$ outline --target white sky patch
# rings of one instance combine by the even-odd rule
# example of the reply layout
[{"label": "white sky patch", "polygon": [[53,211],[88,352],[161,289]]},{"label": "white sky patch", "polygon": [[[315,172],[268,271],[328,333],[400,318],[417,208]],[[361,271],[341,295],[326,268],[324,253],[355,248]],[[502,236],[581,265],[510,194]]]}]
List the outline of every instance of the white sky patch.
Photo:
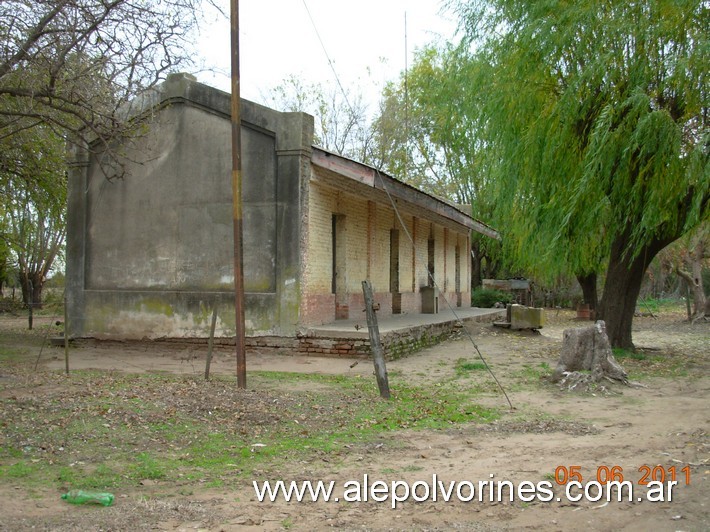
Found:
[{"label": "white sky patch", "polygon": [[[307,11],[303,0],[240,0],[240,88],[242,97],[258,102],[263,100],[262,96],[291,75],[296,75],[306,84],[321,83],[327,88],[337,83],[318,36],[321,40],[345,89],[361,90],[371,105],[375,105],[385,81],[396,80],[405,67],[405,54],[411,67],[414,50],[441,38],[452,39],[457,24],[451,14],[441,14],[441,2],[436,0],[361,0],[354,2],[339,0],[306,0]],[[226,91],[230,91],[230,26],[228,18],[214,16],[215,22],[205,29],[197,45],[198,53],[204,57],[206,67],[216,69],[218,73],[205,72],[197,76],[199,81]],[[228,15],[229,0],[216,0]],[[406,12],[407,44],[405,50],[405,14]],[[317,29],[317,34],[309,17],[309,11]]]}]

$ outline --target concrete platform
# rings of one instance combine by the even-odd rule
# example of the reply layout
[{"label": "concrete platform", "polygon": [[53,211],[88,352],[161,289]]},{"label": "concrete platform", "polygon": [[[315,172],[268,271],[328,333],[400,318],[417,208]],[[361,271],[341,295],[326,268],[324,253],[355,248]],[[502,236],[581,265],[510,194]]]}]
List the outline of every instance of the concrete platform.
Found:
[{"label": "concrete platform", "polygon": [[[449,308],[437,314],[404,314],[378,318],[381,342],[387,359],[397,359],[438,343],[448,338],[459,328],[460,322],[491,322],[505,319],[506,309],[455,308],[456,316]],[[247,354],[256,353],[353,358],[370,358],[370,343],[365,314],[356,318],[343,320],[303,330],[295,337],[272,336],[249,336],[245,339]],[[145,344],[166,346],[177,349],[194,348],[207,345],[208,339],[203,337],[177,338],[167,337],[153,340],[120,340],[121,346],[140,345],[145,350]],[[235,337],[220,337],[214,339],[215,349],[232,349],[235,344]],[[111,341],[90,338],[74,339],[73,344],[83,347],[94,345],[108,345]]]},{"label": "concrete platform", "polygon": [[[449,324],[454,327],[458,322],[457,316],[462,322],[488,322],[505,318],[507,309],[473,308],[456,308],[455,313],[448,309],[443,310],[436,314],[402,314],[378,318],[378,325],[381,335],[393,332],[402,332],[414,328],[426,326]],[[363,312],[361,317],[354,319],[340,320],[320,326],[312,327],[307,330],[306,336],[323,337],[329,337],[346,336],[350,338],[369,338],[365,313]]]},{"label": "concrete platform", "polygon": [[[490,322],[505,318],[505,309],[460,308],[453,311],[448,309],[435,314],[405,314],[389,316],[377,320],[381,342],[387,359],[397,359],[426,347],[436,344],[448,338],[462,323],[473,322]],[[298,351],[302,354],[317,356],[370,357],[369,335],[365,314],[360,317],[346,320],[339,320],[329,324],[308,328],[298,339]]]}]

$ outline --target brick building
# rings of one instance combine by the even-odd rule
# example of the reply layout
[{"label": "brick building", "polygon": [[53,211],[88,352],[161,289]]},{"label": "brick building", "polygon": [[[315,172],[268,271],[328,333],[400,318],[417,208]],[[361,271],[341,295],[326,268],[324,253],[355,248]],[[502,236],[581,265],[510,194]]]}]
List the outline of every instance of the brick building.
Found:
[{"label": "brick building", "polygon": [[[430,271],[441,291],[454,306],[470,307],[470,231],[478,231],[493,237],[496,232],[447,203],[363,165],[313,146],[313,117],[302,113],[282,113],[242,100],[242,151],[246,324],[248,336],[295,337],[308,328],[361,314],[364,307],[360,281],[370,278],[382,316],[401,313],[436,312],[436,293],[429,278]],[[147,134],[137,143],[104,154],[98,149],[74,151],[69,178],[69,231],[67,249],[68,333],[75,337],[146,338],[207,336],[211,308],[219,306],[217,336],[229,337],[234,335],[233,260],[229,95],[196,82],[190,75],[177,74],[137,103],[132,115],[148,120]],[[391,203],[397,206],[405,231]]]}]

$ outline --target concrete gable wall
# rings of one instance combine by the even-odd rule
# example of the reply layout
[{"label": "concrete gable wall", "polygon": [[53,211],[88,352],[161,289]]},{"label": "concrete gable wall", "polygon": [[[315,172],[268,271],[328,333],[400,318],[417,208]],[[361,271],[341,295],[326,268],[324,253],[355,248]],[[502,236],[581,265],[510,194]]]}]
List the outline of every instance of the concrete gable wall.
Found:
[{"label": "concrete gable wall", "polygon": [[[71,333],[75,336],[135,338],[206,336],[212,307],[219,305],[218,336],[234,335],[233,240],[231,175],[231,131],[228,95],[194,82],[188,76],[172,76],[157,93],[137,102],[133,112],[150,112],[147,133],[132,145],[122,146],[125,175],[120,179],[107,180],[104,171],[112,167],[102,155],[77,152],[69,183],[68,289]],[[300,285],[299,251],[301,226],[302,176],[309,158],[313,127],[311,117],[298,113],[280,113],[249,102],[242,101],[242,153],[245,285],[247,334],[293,334],[297,328]]]},{"label": "concrete gable wall", "polygon": [[[183,104],[175,104],[163,110],[144,139],[140,150],[125,154],[136,162],[122,179],[108,181],[101,173],[96,159],[92,159],[88,172],[87,217],[86,288],[98,290],[125,289],[167,290],[228,289],[233,282],[230,248],[222,243],[232,241],[232,202],[229,175],[229,145],[224,142],[209,142],[203,135],[208,128],[217,133],[216,138],[225,138],[229,133],[229,122]],[[267,257],[262,253],[251,264],[252,268],[274,271]]]}]

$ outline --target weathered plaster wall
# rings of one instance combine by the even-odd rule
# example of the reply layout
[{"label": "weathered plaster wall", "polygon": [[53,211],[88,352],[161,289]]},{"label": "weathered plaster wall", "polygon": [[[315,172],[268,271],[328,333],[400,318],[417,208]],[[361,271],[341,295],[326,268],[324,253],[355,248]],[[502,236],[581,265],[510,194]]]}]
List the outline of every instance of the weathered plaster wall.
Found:
[{"label": "weathered plaster wall", "polygon": [[[234,335],[233,234],[231,178],[231,136],[229,95],[194,82],[189,76],[171,76],[158,93],[138,103],[153,105],[146,134],[134,146],[121,146],[125,174],[109,181],[104,173],[119,167],[103,158],[78,151],[69,178],[69,224],[67,276],[71,335],[80,336],[139,338],[207,336],[211,309],[217,303],[220,308],[217,335]],[[298,113],[282,113],[242,101],[243,250],[247,334],[295,334],[299,311],[302,171],[310,159],[313,127],[311,117]]]},{"label": "weathered plaster wall", "polygon": [[[229,143],[230,125],[226,120],[182,103],[175,103],[163,109],[142,142],[142,150],[128,152],[126,157],[137,161],[122,179],[106,180],[94,158],[88,170],[87,212],[86,289],[93,290],[228,290],[233,284],[233,262],[229,243],[233,238]],[[273,137],[245,131],[244,137],[262,149],[252,151],[267,162],[259,188],[254,186],[255,180],[245,184],[245,246],[251,250],[245,261],[246,289],[251,292],[274,292],[274,236],[263,229],[264,224],[275,225],[275,207],[268,197],[273,195],[275,176],[273,158],[268,158],[269,152],[273,153]]]}]

